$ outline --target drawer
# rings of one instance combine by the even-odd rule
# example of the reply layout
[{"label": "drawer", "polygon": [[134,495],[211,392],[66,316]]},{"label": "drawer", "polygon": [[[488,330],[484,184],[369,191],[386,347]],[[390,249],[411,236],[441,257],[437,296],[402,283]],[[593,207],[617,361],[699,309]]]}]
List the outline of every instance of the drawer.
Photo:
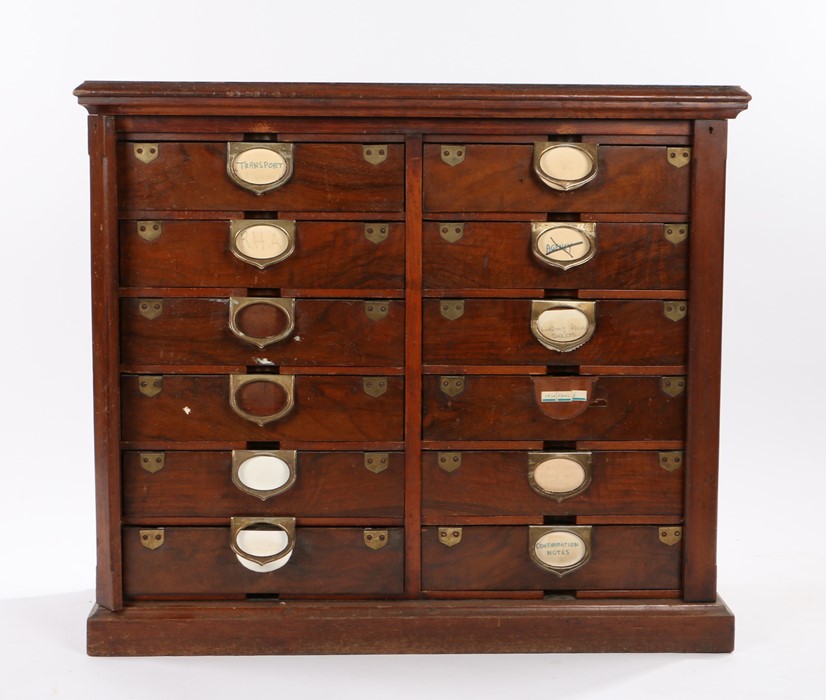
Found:
[{"label": "drawer", "polygon": [[670,394],[686,383],[684,377],[620,376],[583,377],[579,376],[446,376],[430,375],[423,378],[424,440],[532,440],[555,441],[592,440],[683,440],[685,432],[685,393]]},{"label": "drawer", "polygon": [[434,364],[585,365],[668,365],[685,363],[686,350],[686,301],[602,300],[597,301],[490,299],[471,298],[466,300],[428,299],[424,301],[424,333],[423,352],[424,362]]},{"label": "drawer", "polygon": [[[157,144],[157,157],[149,162],[139,160],[135,152],[140,145],[122,141],[118,146],[118,197],[121,210],[130,211],[278,211],[401,211],[404,207],[404,147],[400,144],[388,144],[386,159],[376,165],[365,161],[362,145],[350,143],[294,144],[292,175],[282,186],[262,193],[251,191],[236,183],[228,174],[228,144],[224,142],[162,142]],[[266,147],[269,143],[261,142],[257,146]]]},{"label": "drawer", "polygon": [[[401,593],[403,589],[403,532],[398,528],[384,529],[385,543],[379,550],[368,547],[365,542],[367,536],[364,528],[296,528],[294,548],[286,564],[274,571],[249,570],[240,561],[231,547],[231,533],[228,527],[160,527],[160,540],[155,540],[157,530],[150,535],[140,527],[124,527],[123,534],[124,591],[127,597],[180,597],[195,596],[209,598],[250,595],[293,596],[352,594],[384,595]],[[162,542],[156,549],[149,549],[142,542]]]},{"label": "drawer", "polygon": [[404,363],[404,303],[400,301],[378,300],[332,300],[259,297],[235,297],[231,298],[121,298],[121,362],[133,364],[320,365],[331,366],[398,366]]},{"label": "drawer", "polygon": [[[461,541],[446,547],[437,527],[423,527],[422,555],[423,559],[423,589],[428,590],[548,590],[674,590],[680,587],[681,546],[679,542],[669,545],[660,540],[660,528],[651,526],[591,526],[567,528],[559,525],[563,533],[538,542],[537,552],[555,550],[557,556],[549,558],[552,563],[568,563],[585,554],[580,566],[560,574],[539,565],[530,554],[532,548],[530,528],[526,526],[473,526],[460,528],[448,527],[448,534],[460,533]],[[568,550],[542,545],[572,544]],[[576,533],[569,541],[565,541],[566,531]],[[538,526],[541,532],[548,532],[548,527]]]},{"label": "drawer", "polygon": [[[273,228],[274,222],[260,221],[271,228],[246,229],[247,220],[227,221],[167,220],[121,220],[119,227],[121,287],[207,287],[345,289],[404,289],[404,225],[400,223],[328,222],[298,221],[292,226]],[[231,240],[243,239],[236,252],[252,254],[245,259],[232,252]],[[287,256],[274,263],[268,261],[280,251]]]},{"label": "drawer", "polygon": [[689,212],[689,193],[690,167],[676,167],[670,164],[667,146],[600,146],[597,154],[598,170],[594,179],[578,188],[568,191],[558,191],[543,183],[533,168],[534,144],[468,144],[462,163],[450,165],[442,160],[442,149],[439,145],[427,144],[424,151],[424,210],[430,212],[522,212],[667,213],[676,214]]},{"label": "drawer", "polygon": [[[424,228],[423,274],[425,290],[474,288],[485,289],[685,289],[687,285],[688,250],[684,236],[688,225],[652,223],[593,223],[593,256],[585,262],[565,269],[542,262],[533,252],[532,225],[529,221],[520,223],[475,221],[454,223],[426,222]],[[558,222],[569,239],[579,223]],[[565,266],[577,257],[560,252],[557,256]],[[666,230],[671,240],[680,242],[673,243],[666,239]],[[547,244],[540,252],[548,253]],[[462,237],[456,238],[458,228]]]},{"label": "drawer", "polygon": [[432,520],[445,519],[455,516],[556,516],[599,515],[603,516],[680,515],[683,511],[683,482],[682,453],[649,451],[541,452],[477,451],[445,452],[423,452],[423,516]]},{"label": "drawer", "polygon": [[273,441],[288,440],[314,442],[323,441],[401,441],[403,437],[403,379],[399,375],[386,377],[291,375],[175,375],[155,376],[126,374],[121,377],[121,422],[123,441]]},{"label": "drawer", "polygon": [[126,518],[205,517],[225,517],[231,513],[244,513],[255,516],[286,514],[302,517],[402,517],[404,497],[404,454],[400,452],[274,452],[265,450],[207,451],[125,452],[123,456],[123,511]]}]

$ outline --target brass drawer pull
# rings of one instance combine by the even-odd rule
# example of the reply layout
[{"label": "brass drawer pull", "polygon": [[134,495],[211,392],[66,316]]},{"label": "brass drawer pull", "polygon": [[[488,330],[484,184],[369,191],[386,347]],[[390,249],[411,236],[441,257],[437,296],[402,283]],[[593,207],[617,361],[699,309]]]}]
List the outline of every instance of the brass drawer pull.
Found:
[{"label": "brass drawer pull", "polygon": [[295,544],[295,517],[266,518],[262,517],[231,517],[230,545],[238,560],[245,568],[258,573],[265,573],[277,570],[286,565],[291,557]]},{"label": "brass drawer pull", "polygon": [[551,572],[560,577],[579,569],[587,563],[591,555],[591,526],[529,526],[529,554],[532,560],[540,567]]},{"label": "brass drawer pull", "polygon": [[595,302],[586,302],[563,300],[532,300],[531,307],[530,328],[536,339],[546,348],[559,352],[570,352],[582,346],[592,337],[595,331]]},{"label": "brass drawer pull", "polygon": [[534,144],[533,165],[535,171],[543,183],[556,190],[567,191],[581,187],[595,178],[598,170],[598,145],[588,143],[547,142],[538,142]]},{"label": "brass drawer pull", "polygon": [[[262,426],[280,419],[290,413],[295,406],[294,395],[295,377],[291,375],[241,375],[235,374],[230,376],[229,399],[232,410],[241,417]],[[239,405],[238,394],[240,390],[255,383],[269,383],[278,386],[285,396],[284,405],[278,410],[271,414],[258,414],[247,411]]]},{"label": "brass drawer pull", "polygon": [[247,143],[229,142],[227,146],[227,173],[236,184],[259,195],[282,186],[288,182],[293,172],[293,156],[294,146],[290,143],[251,142]]},{"label": "brass drawer pull", "polygon": [[282,261],[289,257],[295,251],[295,242],[296,226],[295,221],[285,220],[251,219],[230,220],[230,250],[235,257],[242,261],[261,269]]},{"label": "brass drawer pull", "polygon": [[[291,335],[295,328],[295,299],[254,297],[229,297],[229,328],[235,335],[243,341],[261,348],[282,341]],[[249,335],[242,330],[239,325],[239,316],[245,311],[255,306],[267,306],[275,308],[281,315],[286,316],[287,322],[283,329],[272,335],[260,337]]]},{"label": "brass drawer pull", "polygon": [[586,490],[590,484],[592,476],[590,452],[559,453],[551,452],[528,453],[528,480],[532,489],[541,495],[552,499],[558,502],[579,494]]},{"label": "brass drawer pull", "polygon": [[232,450],[232,481],[238,489],[263,501],[288,490],[295,484],[297,477],[297,452],[293,450]]}]

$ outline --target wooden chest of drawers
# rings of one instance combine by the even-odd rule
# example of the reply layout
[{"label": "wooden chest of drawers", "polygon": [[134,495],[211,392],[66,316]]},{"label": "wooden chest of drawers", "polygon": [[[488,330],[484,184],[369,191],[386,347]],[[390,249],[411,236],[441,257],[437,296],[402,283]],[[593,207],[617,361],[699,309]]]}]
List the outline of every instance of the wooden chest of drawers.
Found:
[{"label": "wooden chest of drawers", "polygon": [[647,87],[83,83],[75,93],[90,113],[98,553],[97,604],[88,621],[88,649],[95,655],[587,651],[727,651],[733,647],[733,616],[716,596],[716,499],[726,127],[750,99],[740,88]]}]

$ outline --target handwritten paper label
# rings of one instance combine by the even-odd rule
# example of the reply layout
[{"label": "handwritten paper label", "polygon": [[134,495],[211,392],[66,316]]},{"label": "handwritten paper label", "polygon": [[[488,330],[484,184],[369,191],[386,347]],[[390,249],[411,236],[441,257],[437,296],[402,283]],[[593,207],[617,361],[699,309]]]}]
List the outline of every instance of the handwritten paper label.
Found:
[{"label": "handwritten paper label", "polygon": [[232,162],[233,173],[241,180],[248,183],[258,185],[266,185],[276,183],[285,177],[287,173],[287,164],[284,156],[272,150],[264,148],[251,148],[238,154]]},{"label": "handwritten paper label", "polygon": [[561,530],[547,533],[538,538],[534,546],[534,552],[538,561],[549,568],[557,568],[561,569],[573,567],[586,557],[587,551],[586,544],[580,536],[570,531]]},{"label": "handwritten paper label", "polygon": [[537,249],[547,259],[563,263],[572,263],[588,255],[591,250],[591,243],[585,234],[577,229],[565,226],[558,226],[543,231],[537,238]]},{"label": "handwritten paper label", "polygon": [[575,341],[585,336],[589,329],[589,320],[585,313],[575,308],[554,308],[542,312],[536,320],[536,327],[538,332],[547,339],[558,342],[568,342]]},{"label": "handwritten paper label", "polygon": [[250,226],[239,232],[235,239],[235,245],[240,252],[250,258],[261,260],[275,258],[282,254],[290,244],[290,239],[288,233],[278,226],[266,224]]},{"label": "handwritten paper label", "polygon": [[584,402],[588,400],[588,394],[587,390],[571,390],[567,391],[541,391],[541,403],[547,403],[578,402]]}]

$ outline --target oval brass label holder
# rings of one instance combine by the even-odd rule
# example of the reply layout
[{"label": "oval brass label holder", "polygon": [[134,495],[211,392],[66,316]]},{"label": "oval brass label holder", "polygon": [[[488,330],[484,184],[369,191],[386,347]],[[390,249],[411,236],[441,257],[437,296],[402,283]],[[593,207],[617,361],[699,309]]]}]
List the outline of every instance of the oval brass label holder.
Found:
[{"label": "oval brass label holder", "polygon": [[263,501],[287,491],[297,482],[297,452],[293,450],[232,450],[232,470],[231,475],[233,483],[238,489]]},{"label": "oval brass label holder", "polygon": [[598,145],[589,143],[551,142],[534,142],[533,163],[534,170],[542,182],[553,189],[561,191],[568,191],[581,187],[594,179],[598,171]]},{"label": "oval brass label holder", "polygon": [[529,555],[533,562],[543,569],[551,572],[560,577],[568,574],[584,566],[589,560],[591,556],[591,526],[529,526]]},{"label": "oval brass label holder", "polygon": [[596,223],[560,222],[531,222],[531,254],[544,265],[564,270],[584,264],[593,258],[596,252]]},{"label": "oval brass label holder", "polygon": [[246,142],[228,142],[226,170],[230,178],[241,187],[259,195],[282,186],[289,181],[293,173],[293,159],[294,145],[290,143]]},{"label": "oval brass label holder", "polygon": [[[231,408],[237,415],[262,427],[267,424],[276,421],[290,413],[295,405],[294,395],[295,383],[295,375],[268,375],[262,374],[244,375],[234,374],[229,376],[229,400]],[[277,413],[266,415],[258,415],[246,411],[238,405],[237,392],[245,385],[256,382],[273,383],[282,389],[286,397],[285,405]]]},{"label": "oval brass label holder", "polygon": [[295,525],[296,521],[294,517],[242,517],[232,516],[231,520],[230,533],[230,545],[238,560],[245,568],[258,573],[268,573],[281,568],[289,562],[295,545]]},{"label": "oval brass label holder", "polygon": [[262,219],[248,219],[244,220],[230,220],[229,247],[233,255],[240,260],[260,269],[264,269],[291,256],[295,249],[296,222],[288,220]]},{"label": "oval brass label holder", "polygon": [[555,300],[531,300],[530,328],[533,335],[544,347],[559,352],[570,352],[582,346],[594,335],[596,325],[595,316],[596,302],[590,301]]},{"label": "oval brass label holder", "polygon": [[[229,327],[233,334],[245,342],[262,348],[281,341],[289,337],[295,331],[295,308],[296,300],[292,298],[240,297],[229,297]],[[238,317],[241,311],[254,305],[266,305],[276,308],[287,317],[287,326],[281,331],[273,335],[264,337],[255,337],[247,334],[238,326]]]},{"label": "oval brass label holder", "polygon": [[577,495],[583,492],[590,486],[592,478],[592,454],[588,452],[534,452],[528,454],[528,481],[532,489],[541,495],[559,502]]}]

